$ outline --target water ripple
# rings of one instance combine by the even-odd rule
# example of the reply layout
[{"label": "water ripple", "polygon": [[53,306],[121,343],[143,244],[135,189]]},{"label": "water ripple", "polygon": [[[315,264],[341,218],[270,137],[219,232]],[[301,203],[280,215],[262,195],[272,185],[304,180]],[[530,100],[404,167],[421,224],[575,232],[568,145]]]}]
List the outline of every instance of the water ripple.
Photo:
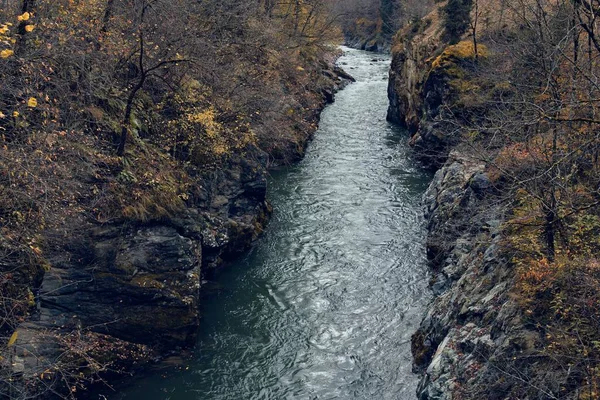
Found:
[{"label": "water ripple", "polygon": [[341,60],[358,81],[338,94],[335,103],[323,112],[319,130],[304,160],[298,165],[272,175],[269,195],[275,209],[275,215],[266,235],[251,253],[219,278],[224,291],[204,304],[204,318],[197,353],[188,370],[169,373],[165,379],[156,376],[141,380],[132,388],[120,395],[120,399],[209,399],[228,400],[251,399],[414,399],[416,380],[411,373],[410,335],[415,330],[429,297],[423,241],[424,236],[419,201],[429,178],[411,159],[406,144],[406,135],[386,122],[386,80],[390,60],[373,62],[383,57],[350,49]]}]

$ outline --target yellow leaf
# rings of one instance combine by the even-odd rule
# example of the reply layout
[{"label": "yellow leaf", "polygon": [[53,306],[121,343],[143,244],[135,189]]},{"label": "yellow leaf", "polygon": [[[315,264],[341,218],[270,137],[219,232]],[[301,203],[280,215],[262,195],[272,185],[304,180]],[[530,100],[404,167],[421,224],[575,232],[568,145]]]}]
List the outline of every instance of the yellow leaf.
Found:
[{"label": "yellow leaf", "polygon": [[37,99],[33,97],[30,97],[27,103],[28,107],[32,107],[33,108],[37,107],[38,103],[37,104]]},{"label": "yellow leaf", "polygon": [[12,115],[14,116],[12,117],[16,117],[15,118],[19,116],[20,115],[18,111],[14,111]]},{"label": "yellow leaf", "polygon": [[30,16],[31,16],[29,12],[26,12],[16,18],[20,21],[25,21],[29,20]]},{"label": "yellow leaf", "polygon": [[28,32],[32,32],[34,30],[35,26],[36,25],[30,24],[32,25],[26,25],[25,27],[25,31]]},{"label": "yellow leaf", "polygon": [[38,247],[34,246],[30,246],[30,247],[35,254],[39,256],[40,255],[42,254],[42,250]]},{"label": "yellow leaf", "polygon": [[7,116],[1,112],[0,113],[0,119],[3,119]]},{"label": "yellow leaf", "polygon": [[15,331],[11,336],[8,342],[7,347],[9,347],[13,346],[16,342],[18,338],[18,331]]},{"label": "yellow leaf", "polygon": [[5,49],[5,50],[0,51],[0,58],[7,58],[13,55],[14,53],[14,51],[9,49]]}]

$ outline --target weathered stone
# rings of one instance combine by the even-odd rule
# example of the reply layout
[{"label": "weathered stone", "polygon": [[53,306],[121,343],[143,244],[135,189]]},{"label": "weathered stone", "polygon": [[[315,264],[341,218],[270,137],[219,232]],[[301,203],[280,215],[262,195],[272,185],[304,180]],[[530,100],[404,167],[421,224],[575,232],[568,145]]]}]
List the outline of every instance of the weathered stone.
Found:
[{"label": "weathered stone", "polygon": [[510,288],[509,265],[502,259],[498,243],[501,239],[499,232],[502,220],[501,209],[492,210],[484,206],[485,196],[478,196],[476,192],[489,191],[483,165],[455,151],[450,154],[444,166],[436,172],[435,176],[423,199],[429,234],[427,242],[428,254],[435,272],[431,282],[436,296],[418,330],[413,337],[412,347],[414,360],[414,369],[423,373],[418,389],[418,398],[424,400],[451,399],[459,396],[463,387],[481,388],[493,368],[488,366],[489,360],[501,358],[507,348],[517,348],[524,352],[533,346],[531,336],[523,336],[518,330],[507,332],[507,326],[514,326],[514,307],[508,295]]},{"label": "weathered stone", "polygon": [[474,175],[469,183],[471,188],[478,196],[482,196],[492,188],[492,184],[487,174],[482,172],[479,172]]},{"label": "weathered stone", "polygon": [[[50,264],[50,270],[44,274],[41,266],[31,281],[40,281],[38,313],[18,328],[19,338],[15,347],[21,352],[15,356],[13,372],[37,376],[57,362],[64,350],[61,341],[65,338],[84,338],[93,344],[102,343],[107,345],[97,346],[98,356],[108,363],[118,361],[119,367],[126,371],[151,360],[194,344],[200,321],[200,293],[202,282],[231,259],[246,251],[264,230],[273,210],[266,200],[268,166],[272,166],[272,159],[255,145],[249,145],[226,158],[218,168],[193,169],[196,186],[190,188],[190,195],[185,208],[170,215],[162,215],[144,223],[115,218],[103,224],[81,216],[70,220],[57,231],[47,232],[48,249],[44,253]],[[312,134],[325,99],[310,113],[305,116],[311,127],[288,143],[280,159],[286,162],[300,157]],[[354,79],[331,62],[323,66],[323,91],[333,97],[333,93]],[[121,354],[118,349],[134,353]]]}]

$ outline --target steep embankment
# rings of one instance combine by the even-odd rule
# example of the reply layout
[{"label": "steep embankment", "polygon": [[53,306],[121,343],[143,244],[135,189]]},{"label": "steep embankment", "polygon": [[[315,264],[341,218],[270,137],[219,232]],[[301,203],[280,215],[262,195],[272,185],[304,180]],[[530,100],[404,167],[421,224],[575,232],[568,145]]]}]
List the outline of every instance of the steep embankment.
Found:
[{"label": "steep embankment", "polygon": [[436,296],[418,330],[413,336],[412,343],[415,370],[422,374],[417,396],[421,399],[448,399],[456,396],[470,398],[490,398],[496,384],[502,385],[504,371],[496,365],[503,360],[528,349],[531,345],[531,336],[523,326],[514,303],[509,295],[514,276],[510,264],[499,254],[500,228],[504,218],[503,209],[494,201],[493,188],[488,176],[485,163],[464,148],[451,149],[458,144],[455,137],[449,137],[445,125],[450,119],[446,106],[457,98],[449,82],[455,79],[447,70],[456,68],[462,57],[454,48],[449,48],[439,39],[439,26],[435,12],[418,27],[409,27],[395,44],[389,87],[390,105],[387,118],[406,126],[414,133],[411,141],[418,155],[426,165],[438,170],[424,198],[428,233],[427,246],[428,256],[433,272],[432,285]]},{"label": "steep embankment", "polygon": [[[588,235],[580,249],[578,232],[595,232],[597,196],[592,153],[596,147],[589,147],[589,162],[569,157],[591,144],[579,142],[579,135],[585,135],[588,128],[580,127],[575,135],[560,137],[555,132],[572,128],[559,120],[549,122],[548,115],[538,111],[545,106],[545,82],[538,83],[533,42],[548,40],[546,35],[516,47],[514,40],[527,30],[521,22],[536,18],[524,11],[480,1],[477,17],[486,23],[480,27],[477,54],[470,35],[452,46],[443,40],[444,27],[437,9],[418,23],[411,24],[396,36],[389,86],[389,119],[408,127],[414,133],[411,142],[425,165],[438,170],[424,198],[428,232],[427,251],[433,274],[431,284],[436,296],[412,341],[413,367],[422,376],[418,391],[418,399],[597,398],[597,373],[593,341],[597,339],[596,296],[590,293],[597,277],[595,256],[587,250],[595,246],[596,240]],[[566,57],[569,42],[558,35],[567,50],[555,57],[557,69],[551,72],[567,82],[573,60]],[[559,20],[564,10],[548,4],[539,9]],[[582,197],[570,197],[569,184],[578,187]],[[585,201],[585,205],[572,206],[566,201]],[[562,162],[570,174],[561,175]],[[578,143],[569,150],[569,140]],[[527,31],[529,41],[536,34]],[[573,106],[571,113],[583,112]],[[584,228],[578,218],[587,220]],[[566,86],[555,90],[570,91]]]},{"label": "steep embankment", "polygon": [[[277,9],[268,12],[259,4],[181,1],[128,4],[120,1],[103,3],[46,1],[11,3],[9,8],[0,10],[0,78],[0,253],[0,339],[5,344],[0,351],[0,397],[29,398],[78,393],[93,382],[114,373],[131,372],[134,368],[194,344],[200,322],[199,305],[203,281],[231,259],[248,249],[264,228],[272,211],[265,197],[268,168],[299,160],[317,126],[321,109],[351,77],[334,66],[335,52],[327,43],[331,38],[325,34],[310,43],[290,28]],[[327,15],[306,14],[306,33],[320,27]]]},{"label": "steep embankment", "polygon": [[[339,69],[324,64],[316,67],[323,78],[319,90],[307,94],[315,104],[300,117],[307,127],[297,130],[294,137],[278,139],[277,150],[270,155],[253,145],[235,151],[215,167],[191,177],[183,171],[166,171],[180,176],[165,178],[186,180],[186,195],[175,194],[177,201],[184,200],[179,206],[163,213],[143,209],[152,206],[153,199],[144,199],[145,194],[130,193],[141,198],[131,205],[131,213],[148,213],[148,217],[105,219],[94,222],[75,214],[66,217],[60,231],[43,232],[44,256],[50,267],[40,275],[38,310],[16,330],[18,336],[11,359],[15,373],[23,372],[28,380],[45,373],[50,379],[55,375],[76,373],[81,368],[97,368],[98,372],[119,371],[124,372],[170,352],[193,345],[200,321],[199,304],[203,281],[229,260],[243,253],[262,232],[270,217],[271,209],[266,199],[266,176],[268,167],[300,159],[317,125],[320,111],[327,101],[333,101],[333,94],[351,78]],[[111,176],[99,176],[104,172],[84,152],[75,168],[87,167],[88,171],[74,176],[78,181],[70,182],[84,192],[91,182],[96,189],[110,182]],[[159,158],[152,163],[142,151],[138,161],[159,169],[169,165],[165,159]],[[132,168],[129,172],[133,180],[143,171]],[[167,182],[157,189],[170,191],[172,182]],[[65,348],[76,353],[65,358]],[[78,201],[68,206],[84,208]],[[91,378],[82,374],[82,381]],[[154,157],[163,157],[156,151]],[[119,201],[109,197],[106,201]]]},{"label": "steep embankment", "polygon": [[[496,362],[510,356],[513,351],[526,349],[528,345],[527,336],[509,296],[513,278],[510,265],[498,252],[498,243],[501,239],[500,228],[504,218],[502,209],[494,203],[485,163],[470,155],[468,149],[450,150],[458,144],[455,137],[450,137],[444,125],[453,118],[448,107],[457,99],[451,83],[463,58],[468,58],[469,54],[460,54],[461,48],[450,47],[441,40],[439,18],[436,11],[418,25],[409,27],[399,37],[394,49],[389,88],[390,105],[388,119],[405,125],[414,132],[411,142],[420,158],[428,165],[438,170],[424,198],[428,231],[427,250],[433,273],[432,285],[436,296],[412,341],[414,369],[423,375],[417,394],[420,399],[437,399],[463,395],[469,398],[489,398],[495,381],[489,377],[502,377],[501,370],[495,368]],[[461,43],[460,46],[468,49],[468,43]]]}]

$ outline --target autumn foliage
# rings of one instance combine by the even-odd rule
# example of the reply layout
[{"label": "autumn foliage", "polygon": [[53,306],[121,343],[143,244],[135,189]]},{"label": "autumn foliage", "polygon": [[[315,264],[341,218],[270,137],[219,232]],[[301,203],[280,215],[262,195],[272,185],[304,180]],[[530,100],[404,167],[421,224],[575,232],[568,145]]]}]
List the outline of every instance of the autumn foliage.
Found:
[{"label": "autumn foliage", "polygon": [[[525,326],[539,333],[536,356],[520,362],[536,365],[537,376],[526,376],[524,364],[514,368],[519,374],[528,396],[541,395],[538,385],[550,376],[561,376],[560,381],[547,386],[558,387],[555,398],[598,398],[600,381],[600,334],[600,272],[598,258],[600,251],[600,165],[598,161],[600,142],[597,104],[600,49],[596,35],[596,2],[536,1],[521,0],[508,4],[480,1],[478,14],[473,10],[462,20],[455,36],[446,38],[452,43],[462,38],[456,45],[451,45],[430,60],[432,71],[448,81],[453,101],[442,106],[440,125],[446,128],[445,133],[463,149],[487,164],[487,174],[494,185],[494,200],[505,213],[504,236],[504,251],[514,271],[514,289],[512,294],[521,308]],[[474,33],[473,20],[477,17],[485,22],[477,33],[484,58],[468,57]],[[451,7],[458,7],[460,2],[448,2],[444,9],[447,17]],[[475,2],[462,2],[471,8]]]},{"label": "autumn foliage", "polygon": [[[132,224],[171,218],[187,205],[204,202],[198,193],[205,178],[234,158],[261,158],[266,151],[271,164],[283,164],[299,156],[302,142],[315,127],[317,110],[323,103],[321,90],[330,83],[321,72],[333,58],[332,48],[341,38],[327,1],[258,2],[169,0],[7,0],[0,12],[0,291],[0,342],[7,342],[16,328],[36,309],[36,291],[46,270],[53,268],[47,250],[68,241],[68,237],[91,226],[112,223]],[[71,332],[59,342],[67,352],[77,348],[84,353],[72,354],[70,369],[80,361],[85,371],[99,373],[110,367],[99,361],[98,342],[104,340],[84,331],[77,346],[72,345]],[[64,389],[73,379],[76,387],[91,374],[69,375],[53,369],[39,378],[44,388],[55,382]],[[10,368],[0,363],[0,381],[12,380]],[[0,393],[7,389],[0,383]]]}]

